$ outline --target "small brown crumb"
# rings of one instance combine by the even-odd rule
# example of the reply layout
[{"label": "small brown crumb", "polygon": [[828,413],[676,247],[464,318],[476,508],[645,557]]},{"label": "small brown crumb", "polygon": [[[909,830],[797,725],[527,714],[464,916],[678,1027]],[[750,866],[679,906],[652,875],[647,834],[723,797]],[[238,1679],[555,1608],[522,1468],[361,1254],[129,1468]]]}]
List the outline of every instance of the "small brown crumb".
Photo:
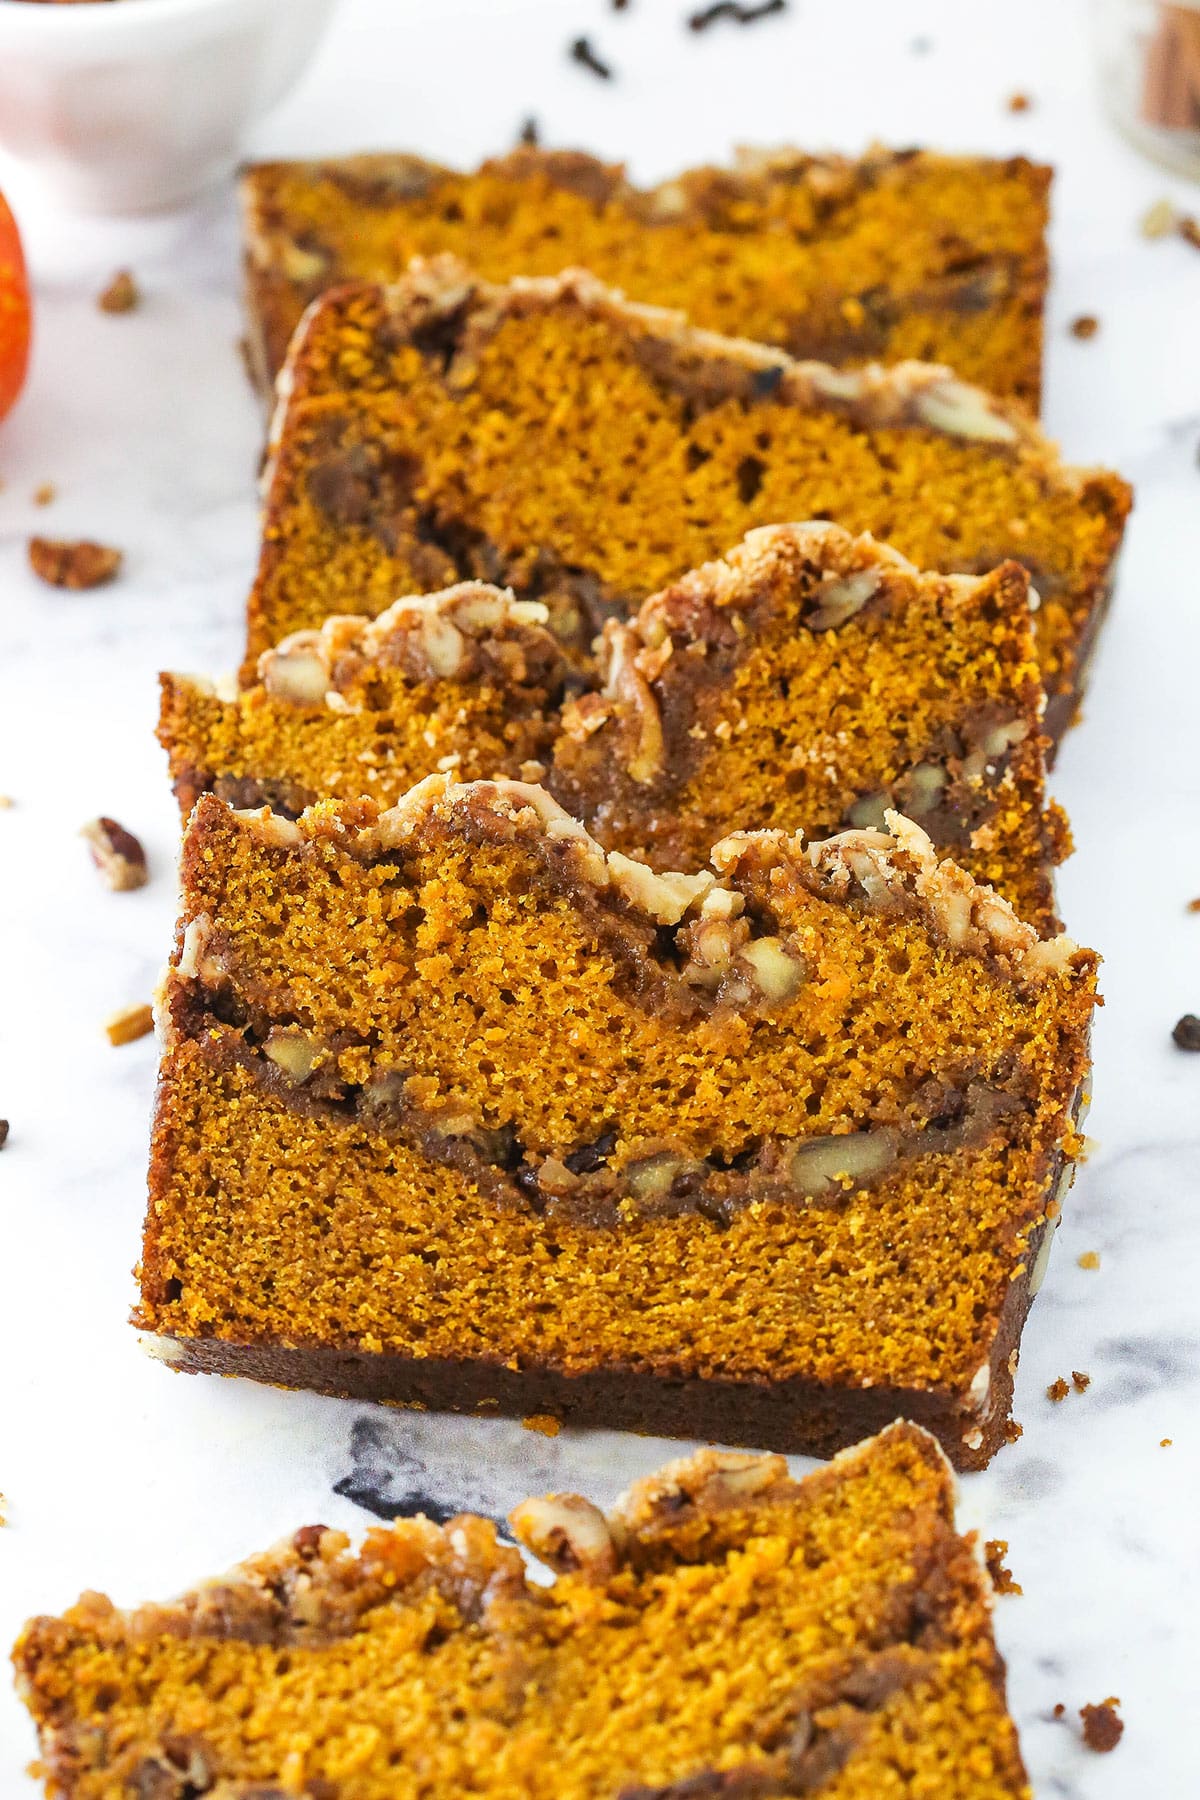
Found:
[{"label": "small brown crumb", "polygon": [[1066,1710],[1065,1704],[1060,1702],[1055,1704],[1052,1713],[1053,1718],[1060,1719],[1065,1716]]},{"label": "small brown crumb", "polygon": [[70,541],[34,537],[29,541],[28,552],[30,565],[36,575],[47,584],[63,589],[82,590],[95,588],[114,579],[122,565],[122,552],[88,540]]},{"label": "small brown crumb", "polygon": [[1032,104],[1030,96],[1023,92],[1016,92],[1011,95],[1007,102],[1007,109],[1013,114],[1021,114],[1031,110]]},{"label": "small brown crumb", "polygon": [[80,832],[89,845],[93,861],[107,886],[113,891],[129,891],[145,885],[148,879],[147,861],[144,850],[139,840],[113,819],[102,816],[85,825]]},{"label": "small brown crumb", "polygon": [[702,32],[720,20],[727,19],[738,25],[749,25],[761,19],[786,10],[788,0],[756,0],[756,3],[747,4],[742,0],[716,0],[712,4],[690,15],[687,21],[688,29],[694,32]]},{"label": "small brown crumb", "polygon": [[0,1149],[2,1149],[6,1143],[8,1138],[10,1126],[8,1120],[4,1118],[0,1118]]},{"label": "small brown crumb", "polygon": [[1017,1442],[1023,1435],[1023,1425],[1014,1419],[1009,1418],[1005,1423],[1004,1430],[1004,1438],[1006,1443],[1011,1444]]},{"label": "small brown crumb", "polygon": [[1173,1444],[1173,1439],[1166,1437],[1160,1440],[1159,1447],[1171,1447]]},{"label": "small brown crumb", "polygon": [[1200,896],[1188,901],[1186,910],[1190,913],[1200,913]]},{"label": "small brown crumb", "polygon": [[1071,1376],[1072,1384],[1076,1392],[1081,1393],[1087,1391],[1091,1384],[1091,1376],[1085,1372],[1072,1369]]},{"label": "small brown crumb", "polygon": [[34,490],[33,497],[34,503],[40,507],[50,505],[57,497],[57,488],[53,483],[47,482],[40,485]]},{"label": "small brown crumb", "polygon": [[1099,1753],[1107,1753],[1115,1749],[1124,1731],[1124,1723],[1118,1716],[1115,1709],[1120,1705],[1119,1697],[1111,1696],[1098,1705],[1086,1704],[1080,1708],[1083,1742],[1091,1749]]},{"label": "small brown crumb", "polygon": [[1200,1018],[1193,1014],[1185,1014],[1177,1022],[1173,1029],[1172,1036],[1175,1045],[1182,1050],[1195,1052],[1200,1050]]},{"label": "small brown crumb", "polygon": [[1176,209],[1169,199],[1162,198],[1157,201],[1143,214],[1139,223],[1139,230],[1146,239],[1155,240],[1163,238],[1174,229],[1177,219]]},{"label": "small brown crumb", "polygon": [[1092,1271],[1098,1270],[1102,1264],[1099,1253],[1095,1251],[1087,1251],[1080,1254],[1076,1262],[1081,1269]]},{"label": "small brown crumb", "polygon": [[1097,335],[1100,327],[1099,319],[1093,315],[1079,315],[1071,322],[1070,329],[1072,335],[1077,339],[1086,341]]},{"label": "small brown crumb", "polygon": [[97,305],[101,311],[111,314],[122,314],[134,310],[139,304],[141,296],[132,274],[127,268],[116,273],[109,284],[98,297]]},{"label": "small brown crumb", "polygon": [[540,145],[540,133],[536,118],[530,114],[524,121],[520,129],[518,140],[519,144],[526,147],[535,148]]},{"label": "small brown crumb", "polygon": [[570,44],[569,54],[571,59],[596,75],[600,79],[607,81],[613,78],[613,69],[600,58],[587,37],[579,37]]},{"label": "small brown crumb", "polygon": [[989,1539],[984,1544],[985,1562],[995,1593],[1003,1595],[1010,1594],[1019,1595],[1023,1593],[1022,1587],[1013,1577],[1004,1560],[1009,1548],[1007,1540],[997,1539]]},{"label": "small brown crumb", "polygon": [[550,1414],[534,1414],[523,1417],[521,1422],[524,1428],[551,1438],[556,1437],[561,1430],[562,1426],[561,1420]]},{"label": "small brown crumb", "polygon": [[1200,249],[1200,221],[1191,216],[1185,216],[1179,219],[1177,228],[1180,236],[1188,243],[1195,248]]},{"label": "small brown crumb", "polygon": [[1065,1378],[1060,1377],[1051,1383],[1046,1390],[1047,1398],[1056,1404],[1067,1398],[1071,1388]]},{"label": "small brown crumb", "polygon": [[108,1019],[104,1027],[111,1045],[120,1046],[134,1041],[152,1032],[154,1023],[152,1008],[148,1003],[123,1008]]}]

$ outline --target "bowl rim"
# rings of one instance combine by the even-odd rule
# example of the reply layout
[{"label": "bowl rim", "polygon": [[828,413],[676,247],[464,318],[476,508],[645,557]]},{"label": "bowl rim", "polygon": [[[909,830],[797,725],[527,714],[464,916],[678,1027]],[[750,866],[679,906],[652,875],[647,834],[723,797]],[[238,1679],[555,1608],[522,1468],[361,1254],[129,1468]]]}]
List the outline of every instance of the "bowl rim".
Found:
[{"label": "bowl rim", "polygon": [[300,0],[80,0],[74,4],[55,4],[53,0],[0,0],[0,40],[67,50],[74,46],[116,46],[169,31],[173,28],[223,18],[245,18],[247,14],[267,15],[274,12],[285,22],[294,11],[307,11]]}]

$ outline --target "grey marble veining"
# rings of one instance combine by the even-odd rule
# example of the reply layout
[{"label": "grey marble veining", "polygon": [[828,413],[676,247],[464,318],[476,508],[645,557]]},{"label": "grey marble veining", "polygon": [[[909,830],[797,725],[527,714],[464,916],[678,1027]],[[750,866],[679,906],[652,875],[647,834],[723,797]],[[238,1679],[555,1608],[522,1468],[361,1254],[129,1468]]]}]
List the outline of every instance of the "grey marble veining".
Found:
[{"label": "grey marble veining", "polygon": [[[724,153],[739,139],[861,146],[868,138],[1030,152],[1058,163],[1046,413],[1074,459],[1113,463],[1137,484],[1137,506],[1083,722],[1064,746],[1054,785],[1072,817],[1079,849],[1060,879],[1069,928],[1105,954],[1089,1161],[1077,1181],[1025,1339],[1014,1408],[1025,1435],[961,1488],[964,1523],[1008,1542],[1023,1596],[999,1600],[995,1617],[1028,1760],[1042,1800],[1188,1800],[1200,1791],[1192,1718],[1200,1645],[1195,1497],[1200,1488],[1200,1060],[1172,1049],[1173,1020],[1200,1005],[1200,919],[1184,906],[1200,889],[1200,466],[1200,255],[1179,242],[1145,243],[1135,221],[1164,192],[1200,211],[1200,197],[1132,157],[1097,116],[1078,0],[810,4],[751,32],[688,37],[668,0],[613,15],[580,5],[346,0],[321,59],[257,147],[291,152],[397,143],[460,163],[507,143],[531,110],[547,137],[630,157],[640,178]],[[509,1422],[441,1419],[171,1373],[142,1355],[126,1323],[140,1223],[154,1044],[111,1050],[100,1027],[116,1006],[148,998],[174,929],[176,821],[153,731],[160,667],[216,672],[234,665],[255,545],[254,475],[262,420],[238,361],[237,249],[231,197],[224,192],[186,216],[118,225],[24,218],[40,294],[37,355],[29,395],[0,432],[0,789],[17,803],[0,816],[0,1111],[13,1125],[0,1161],[0,1480],[11,1522],[0,1535],[0,1642],[31,1612],[59,1609],[90,1585],[126,1601],[164,1595],[313,1518],[356,1530],[393,1505],[502,1514],[527,1490],[578,1487],[604,1501],[680,1448],[659,1440],[566,1430],[551,1440]],[[128,552],[122,581],[94,595],[53,594],[27,574],[23,545],[31,530],[100,536]],[[76,832],[96,812],[114,813],[147,843],[154,880],[138,894],[103,893]],[[33,1795],[20,1770],[34,1749],[25,1714],[0,1682],[0,1795]],[[1109,1758],[1078,1745],[1075,1709],[1119,1693],[1127,1734]],[[119,264],[133,265],[147,297],[138,314],[104,318],[93,298]],[[583,28],[601,36],[621,79],[601,85],[566,62],[564,42]],[[1045,1388],[1075,1369],[1092,1379],[1056,1407]],[[1080,344],[1065,327],[1081,311],[1100,316],[1100,334]],[[1018,119],[1003,104],[1018,89],[1035,101]],[[60,497],[40,510],[31,493],[49,479]]]}]

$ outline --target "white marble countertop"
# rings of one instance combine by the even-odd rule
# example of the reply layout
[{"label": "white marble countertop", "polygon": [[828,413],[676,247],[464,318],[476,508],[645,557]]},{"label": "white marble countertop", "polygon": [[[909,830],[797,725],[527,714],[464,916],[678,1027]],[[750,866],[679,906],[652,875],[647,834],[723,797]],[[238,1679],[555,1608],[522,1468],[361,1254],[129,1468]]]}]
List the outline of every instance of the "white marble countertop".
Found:
[{"label": "white marble countertop", "polygon": [[[282,153],[402,145],[461,164],[509,143],[532,112],[545,139],[627,156],[644,179],[750,141],[858,148],[870,140],[1033,153],[1058,163],[1046,414],[1073,459],[1110,462],[1137,484],[1137,509],[1083,724],[1067,741],[1053,785],[1073,817],[1079,849],[1061,877],[1068,926],[1106,956],[1091,1129],[1099,1144],[1077,1183],[1024,1344],[1015,1409],[1025,1436],[963,1486],[963,1518],[1004,1539],[1024,1594],[996,1605],[1014,1707],[1039,1797],[1184,1799],[1200,1791],[1193,1713],[1200,1651],[1196,1494],[1200,1486],[1200,1061],[1171,1047],[1176,1016],[1200,1008],[1200,919],[1184,909],[1200,889],[1200,334],[1200,255],[1179,241],[1144,242],[1135,221],[1163,193],[1200,208],[1200,196],[1133,157],[1098,116],[1081,5],[1072,0],[847,0],[695,39],[681,28],[686,0],[637,0],[619,15],[602,0],[346,0],[316,65],[252,147]],[[125,1320],[140,1226],[154,1042],[110,1049],[100,1026],[116,1007],[149,997],[173,927],[176,823],[153,730],[159,668],[232,668],[255,547],[254,470],[261,423],[238,362],[237,244],[229,191],[182,216],[116,225],[23,215],[37,287],[38,342],[29,392],[0,433],[0,789],[16,802],[0,815],[0,1111],[12,1124],[0,1162],[0,1479],[10,1518],[0,1537],[0,1643],[32,1612],[58,1610],[91,1585],[125,1602],[163,1596],[316,1517],[355,1530],[368,1519],[355,1497],[500,1511],[529,1489],[578,1486],[604,1500],[676,1447],[616,1434],[533,1436],[518,1425],[411,1415],[169,1372],[143,1356]],[[93,594],[63,595],[33,581],[24,544],[33,529],[110,540],[128,553],[121,582]],[[76,830],[99,811],[117,816],[148,844],[154,880],[135,895],[102,891]],[[0,1682],[0,1795],[30,1795],[31,1729],[6,1683]],[[1111,1757],[1083,1750],[1073,1727],[1077,1707],[1119,1694],[1128,1731]],[[117,265],[134,267],[146,301],[131,317],[102,317],[93,298]],[[566,61],[566,41],[587,30],[620,71],[605,85]],[[1078,1368],[1092,1386],[1052,1407],[1046,1384]],[[1081,311],[1101,318],[1098,337],[1078,343],[1066,323]],[[48,480],[60,491],[44,511],[31,494]],[[1019,89],[1034,103],[1018,117],[1004,103]]]}]

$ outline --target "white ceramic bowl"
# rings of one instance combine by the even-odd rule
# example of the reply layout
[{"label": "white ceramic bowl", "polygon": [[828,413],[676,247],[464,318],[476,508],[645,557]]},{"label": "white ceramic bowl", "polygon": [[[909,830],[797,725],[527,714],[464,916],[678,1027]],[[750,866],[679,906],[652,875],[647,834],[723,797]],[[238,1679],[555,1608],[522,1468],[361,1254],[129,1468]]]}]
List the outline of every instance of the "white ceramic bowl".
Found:
[{"label": "white ceramic bowl", "polygon": [[247,128],[294,84],[314,49],[336,0],[98,0],[94,3],[58,4],[26,0],[0,0],[0,147],[25,164],[29,178],[57,203],[90,212],[136,212],[177,204],[230,172]]}]

